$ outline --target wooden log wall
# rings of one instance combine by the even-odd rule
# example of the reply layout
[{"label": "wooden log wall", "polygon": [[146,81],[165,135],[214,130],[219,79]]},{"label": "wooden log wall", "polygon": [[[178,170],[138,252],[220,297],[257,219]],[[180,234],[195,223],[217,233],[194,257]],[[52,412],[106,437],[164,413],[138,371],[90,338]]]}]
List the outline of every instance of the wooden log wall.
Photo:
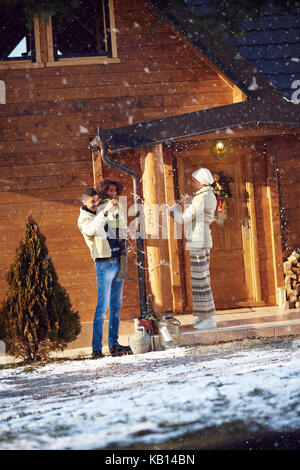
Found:
[{"label": "wooden log wall", "polygon": [[[94,137],[97,126],[108,128],[233,103],[233,89],[224,82],[216,72],[190,48],[167,22],[160,22],[149,4],[142,0],[115,0],[115,12],[119,63],[92,65],[47,67],[35,69],[0,69],[0,80],[5,81],[7,93],[5,105],[0,105],[0,245],[1,249],[0,270],[0,300],[4,297],[7,288],[6,275],[13,258],[18,241],[22,235],[26,216],[31,212],[47,239],[47,244],[60,280],[69,293],[74,307],[80,311],[82,321],[92,321],[95,307],[96,295],[94,268],[88,250],[77,228],[77,220],[82,189],[93,184],[93,174],[91,153],[88,149],[89,136]],[[138,307],[137,286],[133,294],[132,284],[126,282],[123,317],[135,317]],[[104,176],[113,175],[123,180],[125,184],[125,195],[131,192],[131,179],[120,175],[104,166]],[[123,163],[140,171],[140,160],[131,155],[126,155]],[[134,253],[129,270],[135,273]]]},{"label": "wooden log wall", "polygon": [[[275,282],[280,287],[284,285],[284,277],[282,261],[288,257],[292,251],[300,247],[300,228],[299,224],[300,210],[299,176],[300,172],[300,153],[299,136],[287,135],[269,137],[264,139],[255,139],[252,143],[252,152],[255,194],[255,199],[257,218],[257,228],[259,240],[258,246],[263,300],[268,304],[275,304],[279,302],[276,298],[276,289]],[[274,255],[278,259],[274,267]],[[275,268],[275,276],[270,275]],[[274,217],[271,225],[271,216]],[[269,226],[272,230],[265,228]]]},{"label": "wooden log wall", "polygon": [[284,234],[285,245],[283,253],[285,259],[292,251],[300,247],[300,163],[300,136],[285,136],[283,137],[273,137],[273,151],[277,161],[279,173],[278,175],[280,186],[282,211],[281,215],[284,226]]}]

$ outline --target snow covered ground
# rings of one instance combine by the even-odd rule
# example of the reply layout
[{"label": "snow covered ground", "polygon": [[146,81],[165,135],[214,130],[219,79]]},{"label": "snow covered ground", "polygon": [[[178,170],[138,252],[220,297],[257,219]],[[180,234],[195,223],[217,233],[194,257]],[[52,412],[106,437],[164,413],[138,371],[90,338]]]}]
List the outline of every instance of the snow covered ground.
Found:
[{"label": "snow covered ground", "polygon": [[151,444],[160,443],[212,426],[219,426],[232,422],[241,421],[254,430],[262,426],[271,430],[286,431],[300,430],[300,339],[290,339],[266,342],[250,341],[210,346],[186,347],[137,355],[114,358],[108,356],[99,360],[69,360],[42,366],[6,368],[0,370],[0,449],[104,449],[109,446],[124,447],[134,444]]}]

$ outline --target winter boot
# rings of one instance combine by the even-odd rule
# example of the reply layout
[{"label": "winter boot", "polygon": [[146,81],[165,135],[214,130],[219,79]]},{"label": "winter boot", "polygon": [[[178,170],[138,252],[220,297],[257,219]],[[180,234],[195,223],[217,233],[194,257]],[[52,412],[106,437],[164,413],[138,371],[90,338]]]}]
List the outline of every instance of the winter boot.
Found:
[{"label": "winter boot", "polygon": [[92,354],[91,358],[92,356],[92,359],[99,359],[104,357],[104,356],[102,352],[102,350],[93,350]]},{"label": "winter boot", "polygon": [[109,346],[109,351],[112,356],[117,356],[129,354],[133,354],[131,349],[130,346],[125,346],[118,344],[117,344],[113,346]]}]

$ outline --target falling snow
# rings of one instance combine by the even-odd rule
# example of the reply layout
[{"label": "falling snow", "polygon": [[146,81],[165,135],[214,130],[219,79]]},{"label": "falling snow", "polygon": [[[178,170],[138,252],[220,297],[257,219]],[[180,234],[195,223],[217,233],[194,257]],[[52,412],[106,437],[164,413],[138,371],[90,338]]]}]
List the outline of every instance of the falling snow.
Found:
[{"label": "falling snow", "polygon": [[257,90],[259,88],[257,82],[257,80],[255,76],[254,77],[253,75],[251,84],[248,88],[248,90],[253,91]]}]

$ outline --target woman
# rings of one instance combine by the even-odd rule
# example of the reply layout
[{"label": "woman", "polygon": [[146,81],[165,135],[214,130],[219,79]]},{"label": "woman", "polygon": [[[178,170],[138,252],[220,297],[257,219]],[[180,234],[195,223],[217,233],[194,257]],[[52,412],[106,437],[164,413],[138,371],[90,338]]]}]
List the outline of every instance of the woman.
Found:
[{"label": "woman", "polygon": [[210,285],[210,275],[209,270],[210,250],[212,246],[212,238],[210,229],[210,225],[214,219],[217,202],[212,186],[214,180],[210,171],[205,168],[200,168],[192,174],[192,182],[194,194],[190,204],[182,214],[175,209],[174,214],[175,220],[183,223],[185,228],[186,242],[186,248],[190,251],[192,294],[193,302],[194,328],[216,328],[215,307],[213,297]]},{"label": "woman", "polygon": [[[126,218],[125,214],[124,209],[119,202],[118,206],[108,219],[108,225],[107,229],[112,229],[113,238],[117,239],[116,243],[118,247],[120,244],[122,248],[122,252],[120,256],[120,270],[117,276],[127,280],[134,280],[129,275],[127,271],[127,253],[126,242],[122,235],[126,235],[127,229],[125,226]],[[123,187],[121,183],[115,180],[108,179],[104,179],[97,185],[97,189],[98,195],[100,199],[100,208],[105,205],[111,200],[117,199],[121,194]]]}]

